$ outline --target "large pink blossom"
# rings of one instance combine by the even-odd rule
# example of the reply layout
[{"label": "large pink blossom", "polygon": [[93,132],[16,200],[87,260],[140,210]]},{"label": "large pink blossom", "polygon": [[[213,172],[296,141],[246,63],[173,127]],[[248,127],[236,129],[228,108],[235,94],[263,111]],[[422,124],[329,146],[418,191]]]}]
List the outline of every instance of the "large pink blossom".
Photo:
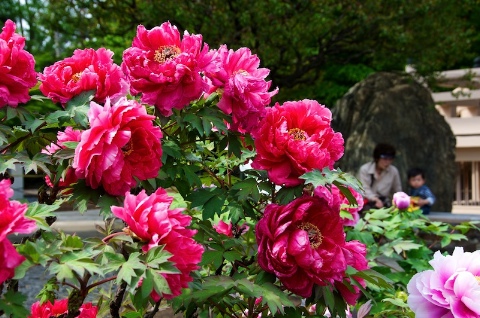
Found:
[{"label": "large pink blossom", "polygon": [[74,51],[73,56],[69,57],[57,62],[50,66],[45,68],[43,74],[41,72],[38,76],[41,82],[40,89],[43,94],[48,97],[54,102],[59,102],[64,106],[69,100],[83,92],[93,90],[95,91],[94,102],[105,103],[107,96],[114,101],[121,97],[126,95],[128,91],[128,83],[120,67],[114,63],[112,58],[113,52],[107,49],[103,48],[96,50],[89,48],[82,50],[78,49]]},{"label": "large pink blossom", "polygon": [[25,103],[30,100],[29,89],[36,85],[37,81],[35,69],[35,61],[33,56],[28,51],[24,50],[25,42],[25,38],[15,32],[16,25],[12,20],[7,20],[0,34],[0,108],[7,106],[17,107],[19,103]]},{"label": "large pink blossom", "polygon": [[326,200],[317,196],[305,195],[283,206],[275,204],[268,205],[263,216],[256,225],[256,237],[258,245],[258,263],[264,270],[275,274],[287,289],[303,297],[310,297],[314,284],[325,286],[329,283],[343,280],[348,263],[345,257],[345,251],[348,247],[345,242],[345,236],[338,209],[332,208]]},{"label": "large pink blossom", "polygon": [[467,318],[480,317],[480,286],[479,282],[480,272],[480,251],[470,252],[464,252],[462,247],[456,247],[452,255],[443,255],[438,251],[434,254],[434,258],[429,262],[434,269],[421,272],[414,275],[407,286],[409,294],[408,299],[408,304],[417,317]]},{"label": "large pink blossom", "polygon": [[10,180],[6,179],[0,181],[0,284],[6,280],[13,277],[15,268],[21,264],[26,259],[18,253],[7,237],[9,234],[18,233],[27,234],[33,232],[36,228],[35,221],[25,218],[25,213],[27,209],[27,205],[14,200],[9,200],[13,195],[13,191],[10,187]]},{"label": "large pink blossom", "polygon": [[247,48],[241,48],[236,51],[230,50],[224,45],[217,50],[222,62],[222,69],[218,72],[207,74],[212,80],[213,85],[221,90],[222,94],[218,106],[221,110],[227,114],[232,114],[232,122],[231,129],[241,131],[252,132],[258,125],[266,113],[265,107],[270,104],[271,97],[277,93],[279,89],[269,92],[271,82],[265,80],[270,71],[265,68],[259,68],[260,63],[260,59]]},{"label": "large pink blossom", "polygon": [[124,51],[122,68],[127,75],[131,85],[130,89],[133,96],[142,93],[141,101],[156,106],[163,116],[170,116],[173,109],[181,109],[194,100],[199,98],[204,90],[206,83],[199,72],[206,71],[212,71],[211,67],[217,67],[212,62],[215,54],[209,51],[206,44],[202,45],[202,35],[190,35],[186,30],[182,39],[177,28],[166,21],[161,26],[148,30],[144,26],[139,25],[131,47]]},{"label": "large pink blossom", "polygon": [[[76,130],[69,126],[65,130],[64,132],[60,131],[57,134],[57,141],[52,143],[45,148],[42,152],[48,154],[53,155],[57,151],[61,149],[65,149],[67,147],[63,144],[66,142],[80,142],[82,130]],[[77,182],[77,178],[75,174],[75,170],[70,167],[66,169],[64,178],[60,178],[57,186],[61,189],[68,187],[72,184]],[[45,176],[45,180],[48,185],[53,188],[54,184],[49,176]]]},{"label": "large pink blossom", "polygon": [[154,116],[148,115],[144,106],[135,101],[122,98],[114,104],[108,99],[103,107],[95,102],[91,102],[90,109],[88,113],[90,128],[82,133],[80,144],[76,147],[73,165],[77,177],[86,180],[86,184],[95,189],[102,186],[107,193],[114,195],[122,195],[136,185],[136,178],[143,180],[156,177],[161,166],[162,151],[160,141],[162,134],[160,129],[153,125]]},{"label": "large pink blossom", "polygon": [[[56,300],[52,303],[48,301],[42,304],[39,302],[35,302],[31,307],[31,313],[27,318],[48,318],[61,316],[68,313],[68,299],[64,299],[60,300]],[[77,318],[93,318],[97,317],[98,308],[91,303],[86,303],[81,306],[79,310],[80,312]]]},{"label": "large pink blossom", "polygon": [[325,167],[333,168],[333,164],[343,155],[344,150],[343,139],[340,133],[335,133],[331,127],[331,111],[324,106],[313,100],[304,100],[296,102],[286,102],[282,105],[277,104],[271,108],[267,108],[267,113],[265,118],[254,135],[257,154],[252,164],[252,168],[266,170],[271,181],[278,185],[294,186],[304,183],[299,177],[305,173],[317,169],[321,170]]},{"label": "large pink blossom", "polygon": [[[185,228],[191,223],[191,217],[182,213],[183,209],[179,208],[173,209],[169,209],[173,199],[164,189],[160,188],[154,193],[148,196],[143,189],[138,195],[126,194],[124,203],[124,207],[112,207],[111,209],[114,215],[124,221],[128,227],[125,231],[145,242],[143,250],[147,251],[153,247],[161,245],[165,245],[165,250],[172,254],[168,261],[173,262],[180,272],[179,274],[161,274],[166,278],[172,294],[162,296],[169,299],[179,295],[182,288],[186,288],[192,279],[190,275],[191,271],[198,269],[198,264],[201,260],[203,252],[203,247],[192,238],[197,231]],[[154,291],[151,296],[158,300],[158,296]]]}]

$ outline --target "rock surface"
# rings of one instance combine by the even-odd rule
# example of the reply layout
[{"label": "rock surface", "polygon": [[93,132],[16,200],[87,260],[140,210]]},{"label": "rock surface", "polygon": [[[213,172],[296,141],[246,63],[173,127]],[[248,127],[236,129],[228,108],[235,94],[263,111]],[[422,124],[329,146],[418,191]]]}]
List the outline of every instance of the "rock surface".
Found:
[{"label": "rock surface", "polygon": [[450,127],[442,116],[436,111],[430,91],[421,85],[408,75],[401,74],[380,72],[371,75],[351,88],[347,94],[332,108],[333,118],[332,126],[337,131],[341,132],[345,140],[345,154],[337,164],[342,170],[355,174],[363,163],[372,160],[373,149],[377,143],[384,142],[394,145],[397,150],[397,155],[393,164],[398,168],[401,176],[403,189],[406,190],[407,184],[406,171],[412,167],[422,167],[426,172],[427,184],[438,199],[433,206],[432,211],[447,212],[451,211],[454,192],[455,176],[455,137]]}]

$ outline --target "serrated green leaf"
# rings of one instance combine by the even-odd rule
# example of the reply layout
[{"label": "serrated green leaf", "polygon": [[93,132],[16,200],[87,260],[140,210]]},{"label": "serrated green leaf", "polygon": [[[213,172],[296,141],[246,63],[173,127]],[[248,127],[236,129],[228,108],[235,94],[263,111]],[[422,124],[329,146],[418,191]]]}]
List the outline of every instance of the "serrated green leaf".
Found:
[{"label": "serrated green leaf", "polygon": [[140,253],[136,252],[130,255],[128,260],[122,265],[120,270],[117,276],[117,283],[120,284],[123,280],[130,286],[134,277],[136,278],[143,275],[138,275],[135,270],[138,270],[143,273],[146,269],[146,265],[141,262],[139,258]]},{"label": "serrated green leaf", "polygon": [[267,304],[271,312],[274,314],[278,312],[284,313],[284,307],[294,306],[286,294],[282,291],[276,286],[270,283],[266,283],[261,286],[262,290],[263,288],[263,293],[262,304]]}]

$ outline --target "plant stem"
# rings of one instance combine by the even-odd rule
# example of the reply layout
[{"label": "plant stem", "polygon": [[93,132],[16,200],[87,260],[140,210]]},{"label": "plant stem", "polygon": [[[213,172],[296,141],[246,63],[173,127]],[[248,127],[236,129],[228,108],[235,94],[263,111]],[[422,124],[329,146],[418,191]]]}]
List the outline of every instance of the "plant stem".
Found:
[{"label": "plant stem", "polygon": [[122,282],[122,283],[117,290],[114,300],[110,303],[110,313],[112,317],[113,318],[120,318],[119,311],[120,310],[124,295],[126,290],[127,284],[126,282]]},{"label": "plant stem", "polygon": [[87,286],[86,285],[86,290],[88,291],[93,288],[100,285],[113,280],[117,278],[117,276],[113,276],[108,278],[107,278],[97,282],[91,284]]}]

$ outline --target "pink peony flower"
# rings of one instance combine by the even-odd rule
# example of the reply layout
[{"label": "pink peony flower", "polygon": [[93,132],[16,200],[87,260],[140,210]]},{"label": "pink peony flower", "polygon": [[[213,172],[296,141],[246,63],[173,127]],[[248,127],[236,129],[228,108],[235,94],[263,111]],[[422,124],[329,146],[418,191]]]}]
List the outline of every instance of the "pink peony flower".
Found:
[{"label": "pink peony flower", "polygon": [[456,318],[473,317],[480,317],[480,285],[479,281],[480,273],[480,251],[470,252],[464,252],[462,247],[456,247],[452,255],[443,256],[439,251],[435,252],[433,260],[430,263],[434,269],[421,272],[414,275],[407,286],[409,294],[407,302],[411,309],[416,315],[416,317],[452,317]]},{"label": "pink peony flower", "polygon": [[95,189],[102,186],[107,193],[114,195],[122,195],[136,185],[135,177],[141,180],[156,177],[161,166],[162,151],[160,141],[162,134],[160,129],[153,125],[154,116],[148,115],[144,106],[135,101],[122,98],[114,104],[107,98],[104,108],[93,101],[90,105],[89,115],[90,128],[82,133],[80,142],[76,149],[73,164],[77,177],[86,180],[86,184]]},{"label": "pink peony flower", "polygon": [[[82,130],[75,130],[70,126],[65,129],[65,132],[59,131],[57,134],[57,141],[52,143],[43,150],[42,149],[42,153],[53,155],[57,151],[61,149],[65,149],[64,142],[80,142]],[[73,184],[77,182],[77,178],[75,174],[75,170],[70,167],[66,169],[64,178],[60,178],[59,182],[57,186],[61,189],[68,187]],[[48,186],[52,188],[55,187],[49,176],[45,176],[45,180]]]},{"label": "pink peony flower", "polygon": [[[192,238],[196,231],[185,228],[190,225],[191,217],[182,213],[183,209],[178,208],[174,209],[169,209],[173,199],[164,189],[160,188],[149,197],[143,189],[137,196],[126,193],[124,207],[111,207],[113,214],[124,221],[128,227],[127,231],[146,243],[143,248],[145,252],[155,246],[165,245],[165,250],[172,254],[169,261],[173,262],[180,272],[179,274],[163,274],[167,281],[172,293],[168,295],[163,295],[164,298],[170,299],[180,294],[182,288],[188,287],[188,282],[193,281],[190,276],[190,272],[197,269],[203,253],[203,247]],[[159,296],[153,291],[152,297],[158,300]]]},{"label": "pink peony flower", "polygon": [[228,224],[226,223],[222,220],[220,220],[217,225],[213,225],[213,227],[216,231],[217,233],[222,234],[223,234],[229,237],[233,237],[232,227],[232,223],[230,221]]},{"label": "pink peony flower", "polygon": [[6,179],[0,181],[0,284],[6,280],[13,277],[15,268],[21,264],[26,259],[19,254],[8,239],[7,236],[13,233],[18,233],[27,234],[32,232],[36,229],[36,225],[35,221],[25,218],[25,213],[27,209],[27,205],[14,200],[9,200],[13,195],[13,191],[10,187],[10,180]]},{"label": "pink peony flower", "polygon": [[181,109],[194,100],[199,98],[207,85],[199,73],[206,70],[212,71],[214,54],[208,51],[208,45],[202,45],[202,35],[190,35],[187,31],[181,40],[180,33],[177,28],[166,21],[161,26],[148,30],[144,26],[139,25],[131,47],[124,51],[122,69],[129,78],[131,86],[130,90],[134,96],[142,92],[141,101],[156,106],[163,116],[171,116],[173,108]]},{"label": "pink peony flower", "polygon": [[256,226],[256,237],[258,245],[258,263],[264,270],[275,274],[287,289],[303,297],[310,297],[314,284],[325,286],[336,281],[342,281],[348,264],[345,255],[344,249],[348,247],[345,242],[345,236],[338,209],[332,209],[327,200],[316,196],[305,195],[283,206],[275,204],[268,205],[265,209],[265,213]]},{"label": "pink peony flower", "polygon": [[305,173],[314,169],[333,168],[333,164],[343,155],[344,148],[342,134],[334,132],[330,125],[331,121],[331,112],[324,106],[312,100],[304,100],[297,102],[286,102],[281,106],[277,103],[275,107],[267,108],[267,114],[259,128],[254,134],[257,155],[252,164],[252,168],[266,170],[271,181],[278,185],[294,186],[304,183],[299,177]]},{"label": "pink peony flower", "polygon": [[260,60],[256,55],[252,55],[250,49],[241,47],[238,51],[228,50],[224,44],[218,51],[223,66],[221,71],[206,75],[212,79],[212,84],[218,88],[223,92],[220,100],[218,106],[225,114],[232,114],[232,122],[231,129],[243,132],[252,132],[258,125],[265,115],[266,112],[265,107],[270,104],[271,97],[278,92],[278,88],[271,92],[268,92],[271,85],[271,81],[264,81],[270,71],[265,68],[259,68]]},{"label": "pink peony flower", "polygon": [[43,74],[41,72],[38,76],[41,82],[40,89],[43,94],[48,97],[54,102],[59,102],[64,106],[69,100],[83,92],[91,90],[95,90],[95,95],[93,100],[100,103],[104,103],[108,97],[114,101],[121,97],[126,95],[128,91],[128,83],[120,67],[114,63],[112,58],[113,52],[107,49],[103,48],[96,50],[90,48],[82,50],[75,50],[73,56],[57,62],[51,66],[45,68]]},{"label": "pink peony flower", "polygon": [[[60,316],[68,313],[68,299],[64,299],[60,300],[55,300],[53,304],[49,301],[42,304],[39,302],[32,304],[31,309],[31,313],[27,318],[48,318]],[[80,313],[76,318],[93,318],[97,317],[98,308],[91,303],[85,303],[79,309]]]},{"label": "pink peony flower", "polygon": [[25,42],[25,38],[15,32],[16,27],[14,21],[7,19],[0,35],[0,108],[7,106],[17,107],[19,103],[25,103],[30,100],[29,89],[35,86],[37,82],[34,57],[28,51],[24,50]]},{"label": "pink peony flower", "polygon": [[398,192],[393,195],[393,203],[398,209],[403,210],[408,209],[410,205],[410,196],[403,192]]}]

